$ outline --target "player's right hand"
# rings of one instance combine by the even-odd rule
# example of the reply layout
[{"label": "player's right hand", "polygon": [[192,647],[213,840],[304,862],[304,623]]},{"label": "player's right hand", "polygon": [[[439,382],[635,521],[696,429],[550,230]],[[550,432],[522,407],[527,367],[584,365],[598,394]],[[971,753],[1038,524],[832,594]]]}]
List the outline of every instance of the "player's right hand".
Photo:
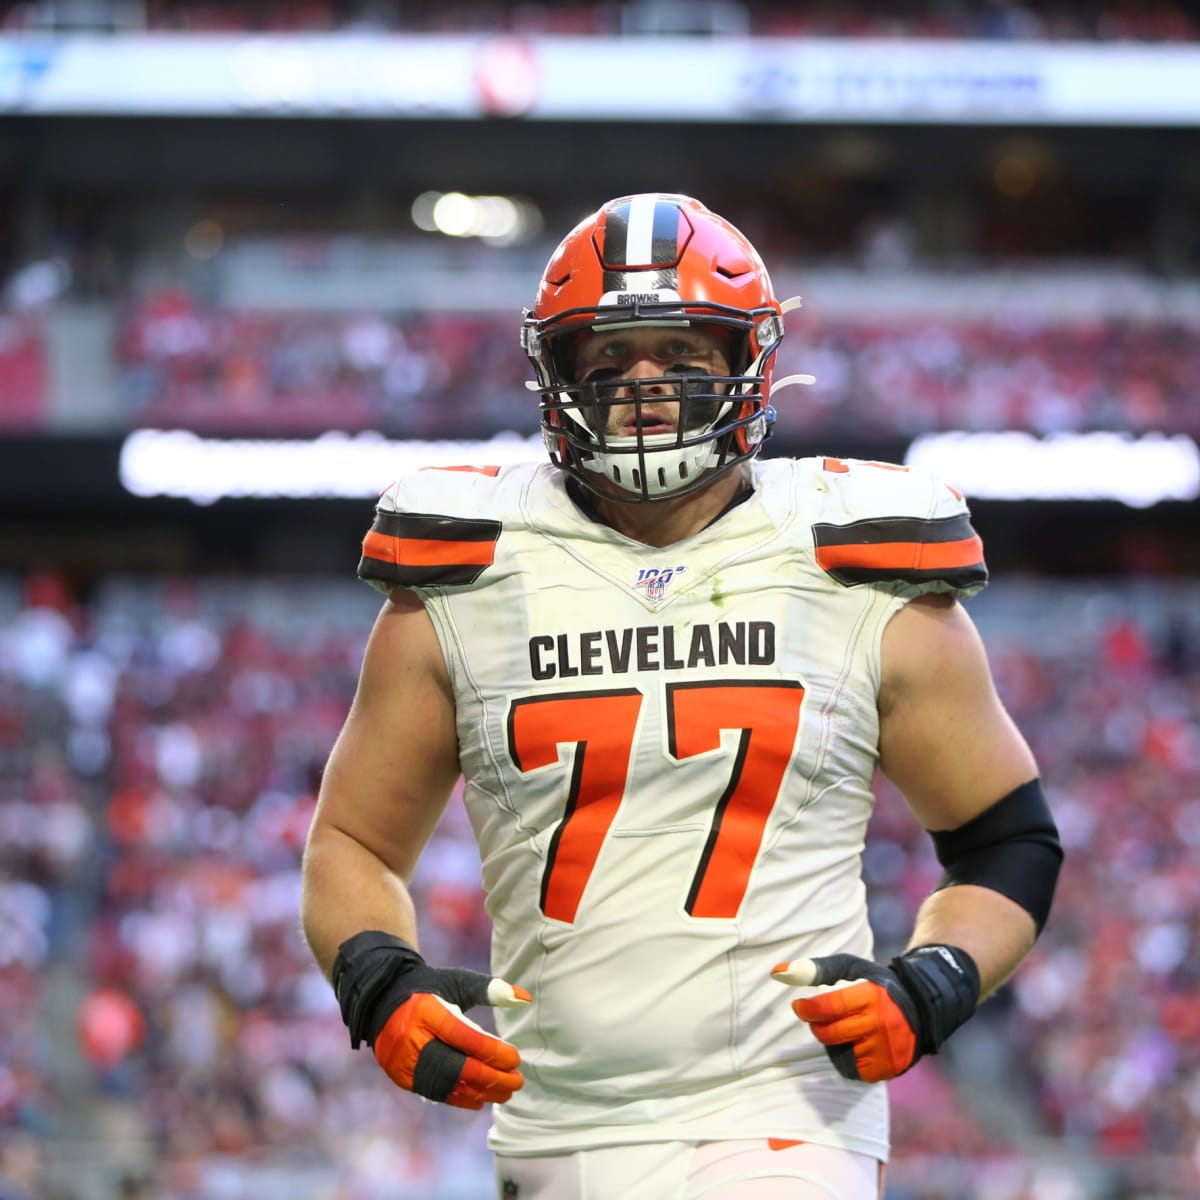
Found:
[{"label": "player's right hand", "polygon": [[504,1103],[524,1084],[516,1048],[470,1021],[463,1013],[479,1003],[514,1008],[531,1002],[531,994],[498,978],[464,968],[432,968],[411,946],[394,936],[373,931],[354,936],[341,946],[333,974],[334,986],[355,1047],[364,1040],[371,1044],[378,1062],[395,1084],[425,1098],[475,1110],[487,1102]]}]

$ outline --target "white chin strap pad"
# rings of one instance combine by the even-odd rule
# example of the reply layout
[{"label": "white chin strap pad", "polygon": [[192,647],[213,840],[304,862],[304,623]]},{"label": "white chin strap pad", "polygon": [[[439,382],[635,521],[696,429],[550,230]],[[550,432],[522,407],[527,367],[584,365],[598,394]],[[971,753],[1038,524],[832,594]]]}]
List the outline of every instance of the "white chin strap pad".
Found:
[{"label": "white chin strap pad", "polygon": [[[609,438],[606,443],[620,452],[612,454],[596,452],[582,464],[589,471],[603,475],[624,490],[634,494],[665,495],[693,482],[700,473],[717,463],[717,448],[712,440],[684,447],[676,447],[674,434],[643,436],[644,453],[640,456],[633,450],[638,444],[637,437]],[[644,460],[647,475],[644,488],[639,469]]]}]

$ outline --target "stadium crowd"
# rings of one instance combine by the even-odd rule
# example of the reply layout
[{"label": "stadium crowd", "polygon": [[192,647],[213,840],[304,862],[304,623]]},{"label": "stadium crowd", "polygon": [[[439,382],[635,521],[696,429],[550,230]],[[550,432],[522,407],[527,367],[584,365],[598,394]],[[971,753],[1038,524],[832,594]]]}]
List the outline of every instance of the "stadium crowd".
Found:
[{"label": "stadium crowd", "polygon": [[[333,418],[341,429],[376,428],[402,437],[469,436],[529,428],[531,411],[523,383],[531,375],[511,318],[483,314],[243,313],[202,308],[178,288],[155,293],[130,311],[121,327],[116,353],[124,418],[133,425],[185,427],[207,432],[322,432]],[[1023,430],[1041,434],[1106,429],[1200,433],[1200,340],[1193,325],[1182,320],[1062,319],[1043,311],[1010,318],[856,320],[805,315],[781,349],[775,378],[802,372],[816,377],[801,402],[804,433],[909,436],[938,429]]]},{"label": "stadium crowd", "polygon": [[[311,578],[162,580],[112,579],[82,597],[53,577],[0,577],[0,1146],[0,1196],[7,1200],[274,1200],[468,1197],[485,1193],[484,1118],[416,1100],[390,1087],[369,1056],[350,1054],[329,987],[316,971],[297,931],[298,860],[323,762],[347,706],[376,597],[354,582]],[[1200,1190],[1200,996],[1197,973],[1200,901],[1200,591],[1189,583],[1056,583],[1001,580],[973,604],[1005,699],[1036,750],[1069,853],[1055,913],[1029,964],[943,1052],[893,1085],[896,1158],[888,1187],[893,1200],[1072,1200],[1193,1196]],[[430,959],[484,965],[488,934],[471,831],[455,802],[416,881]],[[895,793],[883,784],[865,861],[880,954],[896,948],[938,866]]]},{"label": "stadium crowd", "polygon": [[[486,1118],[420,1103],[390,1087],[368,1054],[351,1055],[332,996],[298,935],[299,855],[323,761],[347,708],[377,597],[350,580],[110,580],[77,595],[58,578],[0,576],[0,1200],[466,1200],[487,1193]],[[1000,579],[971,606],[990,646],[1001,692],[1037,752],[1068,851],[1055,914],[1018,978],[945,1048],[892,1085],[896,1159],[889,1171],[889,1200],[1180,1200],[1200,1194],[1200,585],[1110,580],[1085,585]],[[331,424],[410,437],[469,436],[532,424],[512,316],[234,312],[174,290],[150,293],[119,313],[111,355],[122,424],[184,426],[211,433],[316,433]],[[777,375],[812,373],[795,426],[815,435],[910,436],[936,428],[1200,432],[1200,339],[1189,319],[1079,321],[1046,312],[944,321],[829,318],[807,310],[782,349]],[[337,31],[620,34],[632,4],[271,0],[229,6],[197,0],[145,0],[144,5],[68,6],[31,2],[0,5],[0,34],[46,31],[69,13],[109,11],[115,29],[205,33]],[[1197,6],[1173,0],[931,0],[904,6],[739,0],[718,6],[756,35],[1174,43],[1200,40]],[[483,966],[488,938],[470,827],[454,802],[415,883],[430,959]],[[865,860],[880,956],[895,950],[937,872],[930,845],[884,783]],[[0,320],[0,428],[41,429],[52,401],[41,293],[25,305],[7,285]],[[79,295],[127,303],[104,224],[71,265]],[[13,208],[0,221],[0,273],[7,280],[28,255]]]},{"label": "stadium crowd", "polygon": [[[944,39],[1190,42],[1200,37],[1200,23],[1193,5],[1170,0],[1134,3],[1129,0],[996,0],[976,5],[959,0],[925,0],[900,7],[872,0],[838,3],[785,4],[775,0],[721,0],[717,3],[667,7],[657,15],[654,4],[615,0],[564,4],[467,0],[421,6],[397,0],[265,0],[229,6],[205,0],[147,0],[142,4],[105,7],[102,23],[111,28],[138,28],[166,32],[317,32],[346,31],[450,33],[481,29],[522,34],[614,35],[674,21],[682,32],[739,32],[762,36],[890,37]],[[56,22],[98,21],[95,11],[29,1],[4,6],[0,29],[40,28]]]}]

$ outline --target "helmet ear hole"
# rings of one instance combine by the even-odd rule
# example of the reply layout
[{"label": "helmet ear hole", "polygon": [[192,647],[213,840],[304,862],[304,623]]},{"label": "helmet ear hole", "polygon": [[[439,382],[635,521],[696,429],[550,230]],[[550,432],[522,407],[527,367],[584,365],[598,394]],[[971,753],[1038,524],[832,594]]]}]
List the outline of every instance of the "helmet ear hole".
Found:
[{"label": "helmet ear hole", "polygon": [[574,371],[570,356],[566,352],[563,343],[564,339],[560,337],[552,340],[547,351],[547,359],[552,378],[559,381],[568,382],[574,382]]},{"label": "helmet ear hole", "polygon": [[726,357],[730,364],[731,374],[740,376],[747,373],[753,358],[750,334],[740,334],[736,331],[728,330],[726,340]]},{"label": "helmet ear hole", "polygon": [[556,337],[549,339],[549,361],[556,378],[566,382],[577,382],[575,363],[576,354],[580,345],[588,335],[589,329],[577,329],[573,331],[561,333]]}]

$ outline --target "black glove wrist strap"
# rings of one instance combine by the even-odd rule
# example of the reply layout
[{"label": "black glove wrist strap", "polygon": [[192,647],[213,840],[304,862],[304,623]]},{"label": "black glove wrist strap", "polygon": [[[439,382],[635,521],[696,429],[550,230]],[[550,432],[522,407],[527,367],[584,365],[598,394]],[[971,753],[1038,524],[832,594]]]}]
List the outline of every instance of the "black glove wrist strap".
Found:
[{"label": "black glove wrist strap", "polygon": [[980,991],[980,976],[975,962],[966,951],[949,945],[935,944],[915,948],[891,960],[889,966],[899,979],[917,1007],[919,1015],[917,1055],[935,1053],[946,1039],[973,1015],[978,1003]]},{"label": "black glove wrist strap", "polygon": [[416,949],[399,937],[382,931],[373,930],[358,933],[341,944],[332,971],[332,981],[343,1019],[349,1030],[352,1048],[357,1049],[364,1040],[371,1045],[395,1007],[391,986],[399,979],[426,964]]}]

